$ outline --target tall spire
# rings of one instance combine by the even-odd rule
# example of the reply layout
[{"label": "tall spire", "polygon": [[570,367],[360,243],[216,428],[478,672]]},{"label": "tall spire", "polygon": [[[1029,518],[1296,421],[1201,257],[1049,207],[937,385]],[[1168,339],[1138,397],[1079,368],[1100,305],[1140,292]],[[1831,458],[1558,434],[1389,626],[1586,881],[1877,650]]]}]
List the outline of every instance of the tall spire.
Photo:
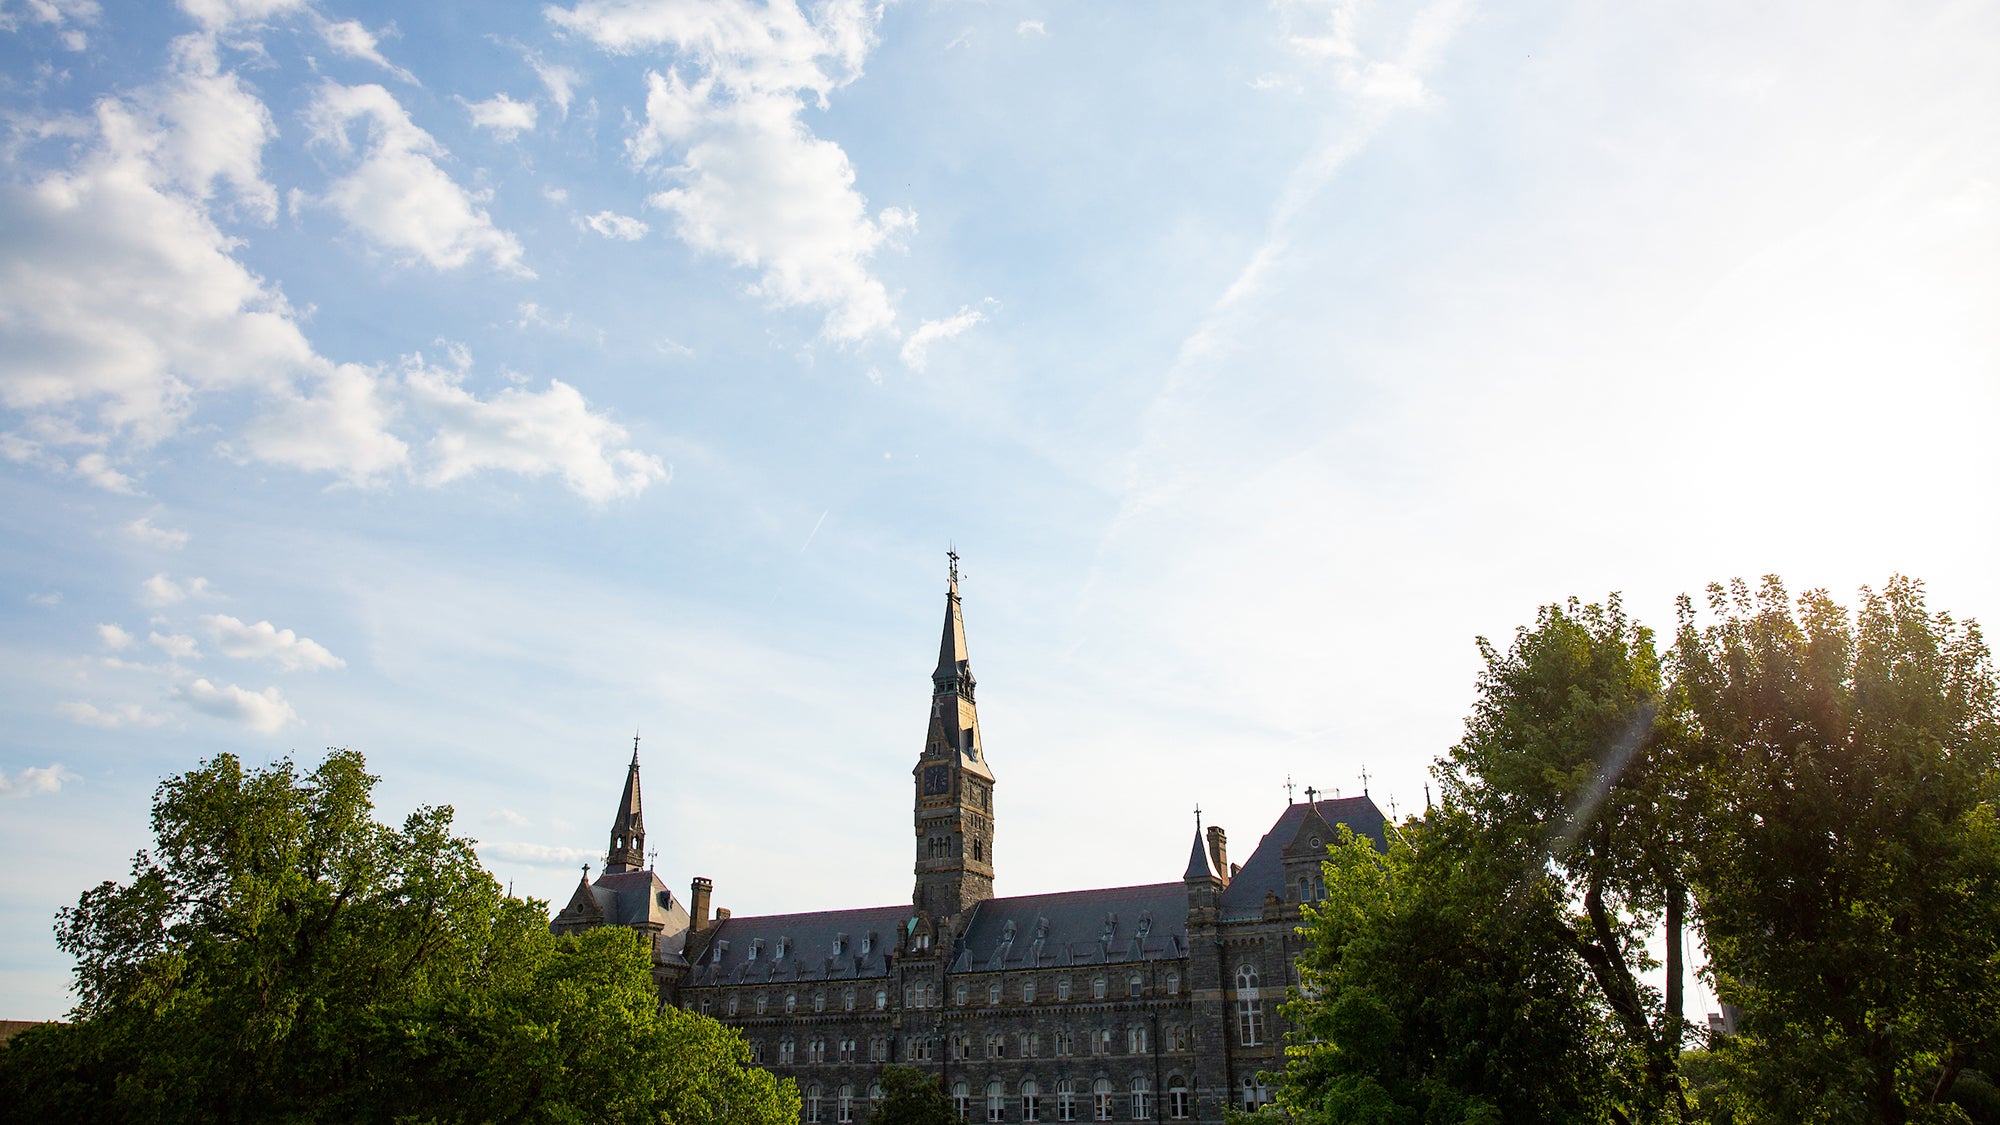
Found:
[{"label": "tall spire", "polygon": [[932,677],[937,694],[957,693],[969,700],[973,698],[975,680],[970,672],[959,588],[958,556],[955,549],[948,551],[949,573],[946,611],[940,646],[938,663]]},{"label": "tall spire", "polygon": [[625,784],[611,830],[604,871],[607,875],[644,869],[645,864],[644,842],[645,834],[641,805],[640,770],[638,752],[640,738],[635,730],[632,755]]}]

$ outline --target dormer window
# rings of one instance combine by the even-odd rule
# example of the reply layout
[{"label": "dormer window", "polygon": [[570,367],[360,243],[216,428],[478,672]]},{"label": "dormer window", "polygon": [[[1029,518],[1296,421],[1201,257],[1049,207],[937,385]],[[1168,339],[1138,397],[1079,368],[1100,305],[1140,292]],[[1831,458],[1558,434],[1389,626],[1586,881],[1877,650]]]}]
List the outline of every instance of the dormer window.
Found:
[{"label": "dormer window", "polygon": [[717,941],[714,947],[714,951],[712,959],[712,964],[719,966],[724,962],[728,948],[729,943],[726,941]]},{"label": "dormer window", "polygon": [[775,950],[775,959],[782,960],[787,956],[790,944],[788,938],[784,937],[777,938]]},{"label": "dormer window", "polygon": [[861,940],[860,951],[860,955],[865,956],[870,954],[872,947],[873,933],[863,934]]},{"label": "dormer window", "polygon": [[838,957],[844,954],[846,943],[846,934],[836,934],[833,940],[832,947],[832,955]]}]

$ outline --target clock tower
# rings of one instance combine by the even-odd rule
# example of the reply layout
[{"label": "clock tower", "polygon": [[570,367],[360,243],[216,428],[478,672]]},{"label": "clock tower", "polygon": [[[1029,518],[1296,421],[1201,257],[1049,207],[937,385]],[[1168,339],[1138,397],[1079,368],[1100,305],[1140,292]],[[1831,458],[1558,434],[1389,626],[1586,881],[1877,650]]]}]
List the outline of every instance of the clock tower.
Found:
[{"label": "clock tower", "polygon": [[927,736],[914,776],[915,883],[913,906],[937,918],[952,916],[993,895],[994,778],[986,762],[976,714],[974,677],[970,673],[959,592],[958,555],[951,551],[947,604],[938,664],[932,676],[934,690]]}]

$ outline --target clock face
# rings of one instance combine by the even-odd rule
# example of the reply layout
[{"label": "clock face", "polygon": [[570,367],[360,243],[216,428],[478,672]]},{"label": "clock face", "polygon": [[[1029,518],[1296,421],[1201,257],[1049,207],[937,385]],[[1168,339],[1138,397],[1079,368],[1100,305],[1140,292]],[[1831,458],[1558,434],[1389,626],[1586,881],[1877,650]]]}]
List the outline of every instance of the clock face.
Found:
[{"label": "clock face", "polygon": [[949,790],[949,773],[947,767],[940,765],[933,765],[925,768],[922,777],[922,792],[925,796],[946,794]]}]

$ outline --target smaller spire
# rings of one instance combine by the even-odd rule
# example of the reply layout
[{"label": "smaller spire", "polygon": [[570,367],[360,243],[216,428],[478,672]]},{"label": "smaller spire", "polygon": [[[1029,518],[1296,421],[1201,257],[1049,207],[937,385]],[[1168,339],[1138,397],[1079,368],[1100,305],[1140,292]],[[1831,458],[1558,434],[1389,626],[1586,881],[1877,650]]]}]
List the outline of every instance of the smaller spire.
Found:
[{"label": "smaller spire", "polygon": [[1197,823],[1189,863],[1184,876],[1184,881],[1220,881],[1211,862],[1197,812]]},{"label": "smaller spire", "polygon": [[639,729],[635,726],[635,733],[633,739],[633,752],[631,764],[636,767],[638,763],[640,738]]}]

